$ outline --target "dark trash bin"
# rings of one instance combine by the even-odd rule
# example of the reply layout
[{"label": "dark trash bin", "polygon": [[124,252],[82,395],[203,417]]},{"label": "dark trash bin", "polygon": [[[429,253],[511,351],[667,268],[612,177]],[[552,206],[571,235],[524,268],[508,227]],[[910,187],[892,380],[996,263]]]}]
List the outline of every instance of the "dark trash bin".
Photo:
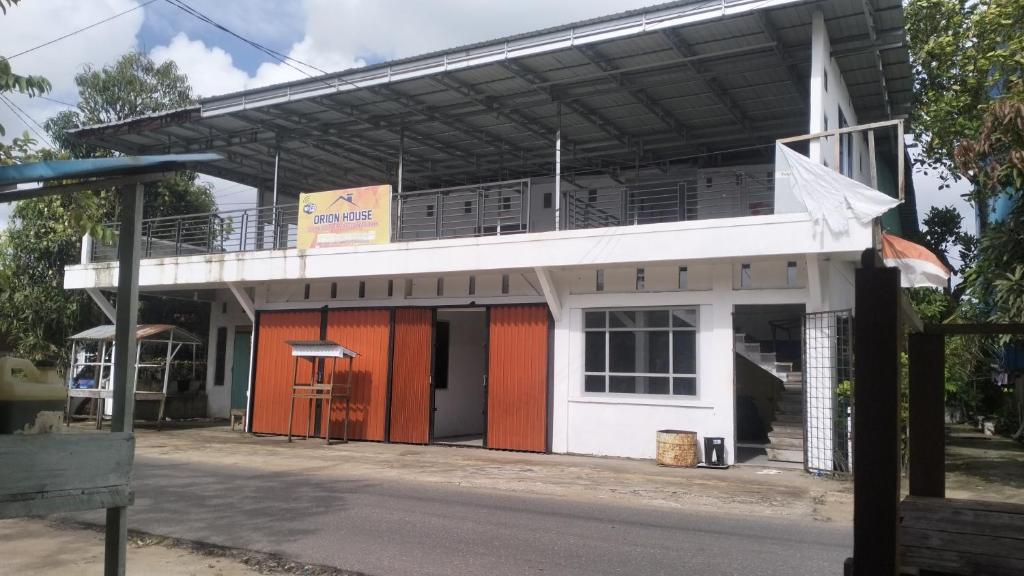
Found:
[{"label": "dark trash bin", "polygon": [[723,437],[704,437],[704,465],[711,467],[727,467],[724,450],[725,446]]}]

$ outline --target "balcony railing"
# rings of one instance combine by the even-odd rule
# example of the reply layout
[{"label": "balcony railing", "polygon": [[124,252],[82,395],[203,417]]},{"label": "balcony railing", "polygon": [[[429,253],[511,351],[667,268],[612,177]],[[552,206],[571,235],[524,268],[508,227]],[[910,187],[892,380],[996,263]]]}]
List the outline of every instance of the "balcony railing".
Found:
[{"label": "balcony railing", "polygon": [[[562,229],[577,229],[634,225],[677,221],[768,214],[773,212],[773,173],[769,167],[745,167],[741,169],[718,168],[691,172],[686,178],[672,178],[609,186],[571,188],[572,184],[564,183],[562,190]],[[523,179],[457,187],[409,192],[393,199],[391,241],[408,241],[515,234],[554,228],[553,209],[549,206],[533,208],[550,220],[535,229],[531,224],[531,180]],[[146,219],[141,227],[140,252],[142,258],[153,258],[296,248],[298,204],[220,212]],[[92,261],[116,261],[116,246],[109,243],[95,242],[92,251]],[[116,225],[111,224],[115,239],[118,231]]]},{"label": "balcony railing", "polygon": [[565,194],[565,228],[577,229],[646,224],[690,220],[771,214],[773,210],[773,174],[769,168],[758,171],[718,169],[698,172],[696,178],[653,181],[613,186],[569,189]]},{"label": "balcony railing", "polygon": [[[522,233],[529,230],[529,179],[411,192],[392,201],[392,241],[406,241]],[[255,208],[215,213],[154,218],[143,220],[140,242],[141,258],[153,258],[295,248],[297,244],[297,226],[298,204]],[[116,243],[94,242],[92,249],[92,261],[116,261]],[[115,239],[118,234],[118,224],[108,224]]]}]

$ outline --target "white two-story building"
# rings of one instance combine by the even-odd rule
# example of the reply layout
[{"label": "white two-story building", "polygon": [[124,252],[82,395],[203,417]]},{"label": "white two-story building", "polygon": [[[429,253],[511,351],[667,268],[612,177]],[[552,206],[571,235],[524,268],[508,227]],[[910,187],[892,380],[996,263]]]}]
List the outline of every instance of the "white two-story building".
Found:
[{"label": "white two-story building", "polygon": [[[910,111],[911,75],[899,0],[719,0],[678,2],[247,92],[205,98],[195,107],[77,131],[78,139],[127,154],[220,152],[204,172],[258,188],[259,208],[144,221],[140,291],[208,300],[211,310],[206,391],[211,416],[242,408],[253,433],[285,434],[293,369],[286,340],[332,339],[357,352],[349,433],[354,438],[377,441],[475,443],[491,448],[652,458],[658,429],[682,429],[724,439],[728,461],[743,460],[747,449],[828,471],[846,466],[841,381],[851,379],[848,339],[854,268],[880,225],[896,233],[917,226],[899,119]],[[385,243],[299,248],[299,193],[390,185],[390,221]],[[101,295],[117,284],[113,249],[86,241],[81,264],[66,269],[65,286]],[[885,214],[853,212],[869,187],[903,201]],[[316,431],[341,425],[342,411],[314,416]],[[294,431],[304,433],[308,412],[298,406]]]}]

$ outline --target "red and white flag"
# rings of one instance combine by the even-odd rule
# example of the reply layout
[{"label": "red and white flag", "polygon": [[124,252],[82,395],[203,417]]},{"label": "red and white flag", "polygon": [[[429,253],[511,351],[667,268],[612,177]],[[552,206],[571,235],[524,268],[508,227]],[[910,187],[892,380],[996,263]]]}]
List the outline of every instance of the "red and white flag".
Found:
[{"label": "red and white flag", "polygon": [[916,287],[923,287],[946,288],[950,277],[950,270],[928,248],[893,235],[882,232],[882,257],[886,266],[899,268],[901,272],[901,286],[905,288]]}]

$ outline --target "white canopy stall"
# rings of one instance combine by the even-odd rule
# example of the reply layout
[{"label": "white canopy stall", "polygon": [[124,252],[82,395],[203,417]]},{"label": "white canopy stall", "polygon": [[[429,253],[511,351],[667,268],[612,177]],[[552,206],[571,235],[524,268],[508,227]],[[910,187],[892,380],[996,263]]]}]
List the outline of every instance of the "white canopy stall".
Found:
[{"label": "white canopy stall", "polygon": [[[184,345],[191,348],[194,372],[196,347],[203,344],[201,340],[193,334],[177,326],[166,324],[151,324],[136,326],[135,377],[132,381],[136,383],[134,394],[135,400],[159,401],[158,423],[162,423],[164,415],[172,362]],[[71,336],[71,368],[67,382],[68,396],[65,408],[65,420],[68,425],[72,418],[72,398],[90,398],[95,400],[96,428],[101,426],[104,402],[114,396],[110,377],[114,364],[114,349],[115,325],[101,325]],[[144,371],[155,372],[161,385],[160,390],[142,390],[138,388],[139,374]]]}]

